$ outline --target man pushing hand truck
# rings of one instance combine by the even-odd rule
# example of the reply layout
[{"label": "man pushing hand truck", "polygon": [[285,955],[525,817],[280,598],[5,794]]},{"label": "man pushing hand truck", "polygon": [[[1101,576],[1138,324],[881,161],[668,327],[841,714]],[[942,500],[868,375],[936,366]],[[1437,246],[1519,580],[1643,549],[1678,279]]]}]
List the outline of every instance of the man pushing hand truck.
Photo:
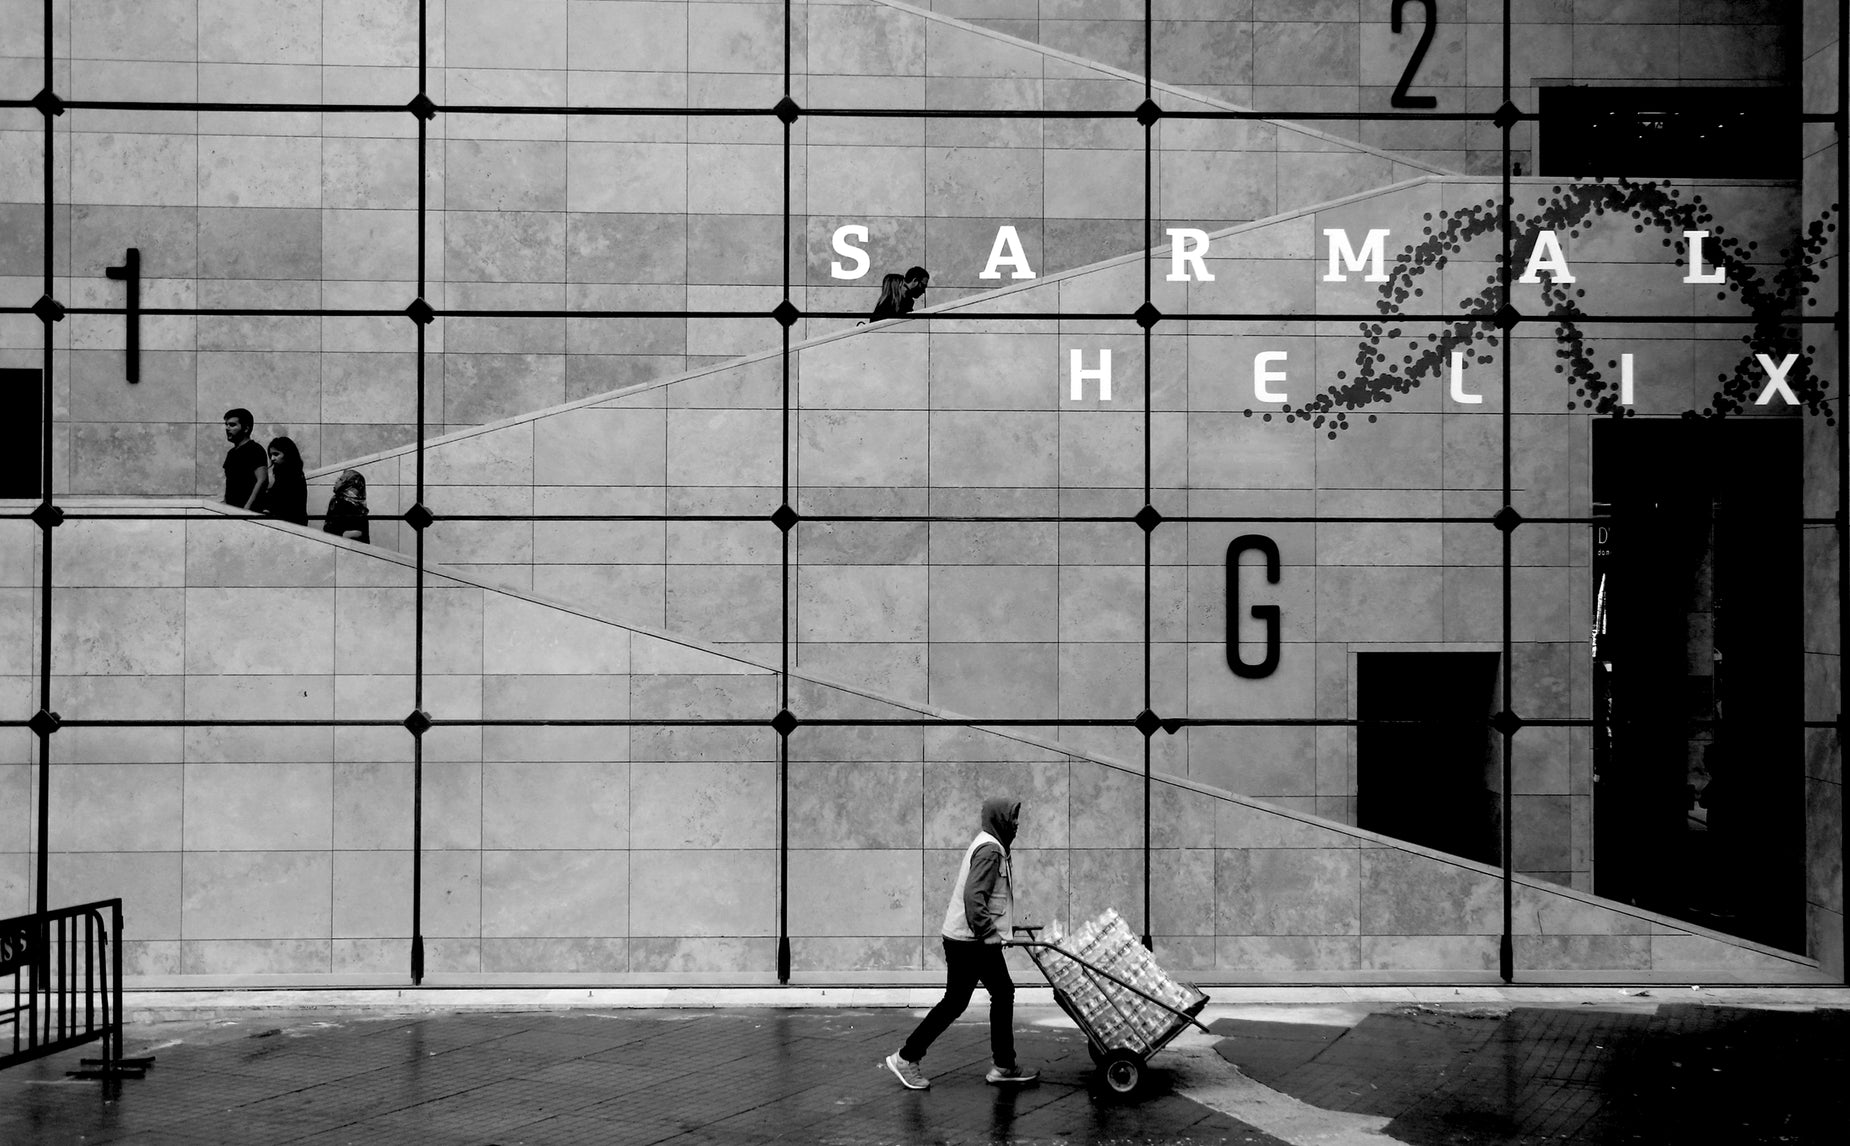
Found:
[{"label": "man pushing hand truck", "polygon": [[1027,940],[1006,940],[1013,890],[1010,848],[1019,826],[1021,803],[999,796],[983,801],[980,830],[963,854],[942,927],[947,979],[945,994],[899,1049],[887,1056],[884,1064],[909,1089],[927,1089],[931,1084],[919,1065],[931,1044],[965,1011],[979,981],[989,991],[992,1065],[984,1080],[995,1085],[1035,1082],[1039,1071],[1021,1069],[1016,1061],[1012,1025],[1014,987],[1002,954],[1007,946],[1023,946],[1051,983],[1056,1001],[1085,1034],[1091,1055],[1111,1089],[1127,1095],[1138,1087],[1148,1060],[1190,1023],[1206,1031],[1194,1018],[1208,1000],[1197,988],[1170,980],[1113,910],[1077,930],[1063,945],[1038,940],[1039,927],[1015,927]]}]

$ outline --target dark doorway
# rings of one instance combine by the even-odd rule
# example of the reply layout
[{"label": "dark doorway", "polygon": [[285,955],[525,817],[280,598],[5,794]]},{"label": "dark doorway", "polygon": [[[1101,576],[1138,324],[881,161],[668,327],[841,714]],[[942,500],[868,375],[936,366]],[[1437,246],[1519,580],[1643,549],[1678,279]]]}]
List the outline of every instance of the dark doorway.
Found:
[{"label": "dark doorway", "polygon": [[0,422],[0,498],[39,498],[42,478],[42,384],[40,371],[24,369],[0,369],[0,395],[4,395],[12,414]]},{"label": "dark doorway", "polygon": [[1594,888],[1595,893],[1787,950],[1804,950],[1804,885],[1801,426],[1796,418],[1600,420],[1593,424],[1595,646]]},{"label": "dark doorway", "polygon": [[1396,839],[1486,863],[1499,862],[1501,773],[1493,730],[1488,726],[1496,695],[1499,654],[1462,652],[1357,653],[1357,732],[1356,769],[1358,826]]}]

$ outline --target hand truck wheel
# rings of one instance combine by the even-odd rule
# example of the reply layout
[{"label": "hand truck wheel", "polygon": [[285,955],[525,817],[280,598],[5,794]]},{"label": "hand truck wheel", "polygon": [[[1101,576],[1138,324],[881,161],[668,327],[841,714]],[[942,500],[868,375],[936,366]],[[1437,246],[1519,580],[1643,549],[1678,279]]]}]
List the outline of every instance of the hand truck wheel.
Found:
[{"label": "hand truck wheel", "polygon": [[1144,1057],[1132,1051],[1118,1050],[1107,1053],[1102,1063],[1102,1073],[1107,1086],[1114,1092],[1121,1095],[1128,1095],[1134,1092],[1141,1083],[1145,1066]]}]

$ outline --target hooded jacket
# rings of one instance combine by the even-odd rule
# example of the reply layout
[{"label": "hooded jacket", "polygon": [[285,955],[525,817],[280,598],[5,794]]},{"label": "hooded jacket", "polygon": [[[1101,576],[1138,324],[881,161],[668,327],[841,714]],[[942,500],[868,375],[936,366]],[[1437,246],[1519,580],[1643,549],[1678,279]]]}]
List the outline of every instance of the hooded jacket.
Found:
[{"label": "hooded jacket", "polygon": [[949,939],[1001,944],[1007,935],[1007,919],[1012,902],[1012,874],[1008,849],[1016,834],[1021,804],[1018,800],[998,797],[985,800],[981,812],[981,828],[964,854],[948,904],[942,933]]}]

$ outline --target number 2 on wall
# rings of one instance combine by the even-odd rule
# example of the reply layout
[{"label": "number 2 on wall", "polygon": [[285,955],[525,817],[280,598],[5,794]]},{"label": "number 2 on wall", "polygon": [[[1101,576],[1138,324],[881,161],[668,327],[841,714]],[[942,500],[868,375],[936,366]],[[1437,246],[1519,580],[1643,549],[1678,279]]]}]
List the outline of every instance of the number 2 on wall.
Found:
[{"label": "number 2 on wall", "polygon": [[[1436,25],[1436,0],[1417,0],[1423,7],[1425,18],[1424,29],[1409,61],[1390,99],[1390,106],[1401,108],[1435,108],[1437,104],[1436,96],[1407,96],[1407,90],[1434,36]],[[1396,34],[1401,33],[1403,8],[1410,0],[1392,0],[1390,31]]]}]

